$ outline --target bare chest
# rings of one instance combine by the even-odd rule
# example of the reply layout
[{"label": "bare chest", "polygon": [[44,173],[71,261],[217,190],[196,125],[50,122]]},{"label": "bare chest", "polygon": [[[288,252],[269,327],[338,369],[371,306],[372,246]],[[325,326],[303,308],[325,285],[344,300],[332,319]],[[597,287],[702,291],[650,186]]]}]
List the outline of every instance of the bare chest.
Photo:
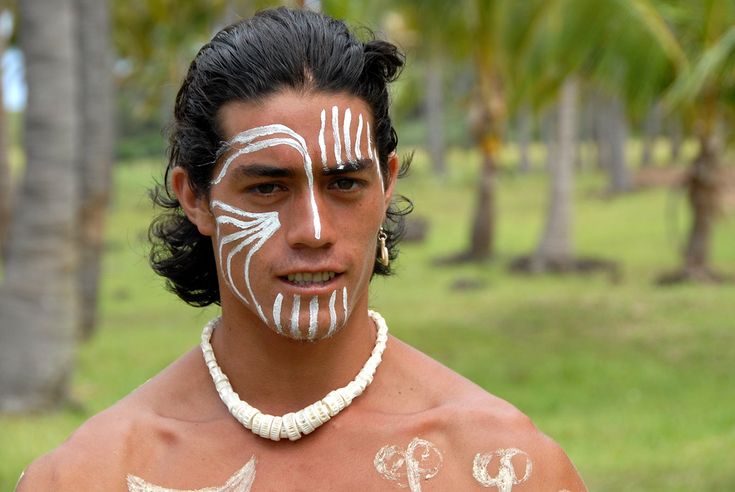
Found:
[{"label": "bare chest", "polygon": [[375,419],[371,422],[357,423],[346,417],[342,422],[330,422],[316,432],[296,442],[271,442],[255,436],[231,423],[192,425],[174,430],[158,431],[151,441],[144,458],[135,462],[128,476],[128,490],[135,492],[189,491],[204,489],[208,491],[263,491],[358,490],[362,491],[399,489],[418,490],[450,490],[458,475],[470,475],[470,463],[461,464],[469,457],[455,457],[450,445],[438,431],[424,421],[415,426],[402,419]]}]

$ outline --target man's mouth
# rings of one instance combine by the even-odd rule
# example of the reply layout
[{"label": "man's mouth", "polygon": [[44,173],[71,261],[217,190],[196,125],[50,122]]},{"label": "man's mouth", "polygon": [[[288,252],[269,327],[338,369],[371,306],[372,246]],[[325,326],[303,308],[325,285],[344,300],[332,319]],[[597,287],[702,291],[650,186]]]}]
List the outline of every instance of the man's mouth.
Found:
[{"label": "man's mouth", "polygon": [[300,272],[289,274],[282,278],[286,279],[290,283],[299,286],[307,287],[308,286],[316,286],[323,285],[331,281],[334,277],[340,274],[332,271],[323,271],[321,272]]}]

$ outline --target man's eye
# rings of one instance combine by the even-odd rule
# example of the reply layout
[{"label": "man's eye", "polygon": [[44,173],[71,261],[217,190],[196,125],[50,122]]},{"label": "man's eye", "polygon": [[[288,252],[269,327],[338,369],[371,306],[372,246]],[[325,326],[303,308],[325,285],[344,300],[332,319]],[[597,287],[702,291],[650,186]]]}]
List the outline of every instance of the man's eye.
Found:
[{"label": "man's eye", "polygon": [[262,184],[256,185],[250,188],[250,192],[251,191],[257,194],[265,195],[269,195],[273,194],[281,189],[279,185],[272,183],[264,183]]},{"label": "man's eye", "polygon": [[337,180],[333,183],[333,187],[339,190],[344,191],[350,191],[355,189],[358,187],[358,183],[356,180],[347,178],[342,178]]}]

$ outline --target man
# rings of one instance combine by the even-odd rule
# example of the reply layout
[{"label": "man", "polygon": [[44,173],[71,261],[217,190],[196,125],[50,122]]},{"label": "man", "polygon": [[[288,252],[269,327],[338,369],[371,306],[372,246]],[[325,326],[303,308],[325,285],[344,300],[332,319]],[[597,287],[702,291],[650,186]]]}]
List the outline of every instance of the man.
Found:
[{"label": "man", "polygon": [[401,227],[402,211],[391,198],[400,167],[396,155],[397,138],[389,116],[387,86],[403,67],[402,55],[389,42],[357,40],[341,22],[310,12],[277,9],[222,30],[194,59],[177,97],[166,187],[156,201],[169,210],[152,226],[154,268],[183,300],[194,305],[221,304],[222,315],[204,328],[202,343],[133,393],[89,421],[61,447],[30,466],[18,490],[130,490],[387,490],[404,486],[412,490],[469,490],[490,487],[499,490],[580,491],[584,486],[562,449],[538,431],[521,412],[389,335],[384,319],[368,309],[368,287],[372,275],[389,273]]}]

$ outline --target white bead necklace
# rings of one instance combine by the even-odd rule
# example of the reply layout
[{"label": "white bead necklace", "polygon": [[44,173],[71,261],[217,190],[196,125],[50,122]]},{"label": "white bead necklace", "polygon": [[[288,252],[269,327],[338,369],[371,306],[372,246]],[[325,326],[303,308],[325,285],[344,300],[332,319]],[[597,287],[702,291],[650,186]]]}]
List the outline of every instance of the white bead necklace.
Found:
[{"label": "white bead necklace", "polygon": [[350,405],[353,399],[362,394],[366,388],[372,381],[376,370],[382,359],[382,355],[387,343],[388,328],[385,321],[379,313],[369,310],[368,314],[377,326],[376,342],[370,356],[354,380],[345,386],[332,391],[320,400],[296,412],[291,412],[281,416],[265,414],[240,399],[238,394],[232,388],[227,377],[217,363],[210,341],[214,329],[220,318],[215,318],[204,327],[201,337],[201,346],[205,362],[221,399],[233,416],[245,427],[258,436],[276,441],[285,438],[294,441],[312,432]]}]

